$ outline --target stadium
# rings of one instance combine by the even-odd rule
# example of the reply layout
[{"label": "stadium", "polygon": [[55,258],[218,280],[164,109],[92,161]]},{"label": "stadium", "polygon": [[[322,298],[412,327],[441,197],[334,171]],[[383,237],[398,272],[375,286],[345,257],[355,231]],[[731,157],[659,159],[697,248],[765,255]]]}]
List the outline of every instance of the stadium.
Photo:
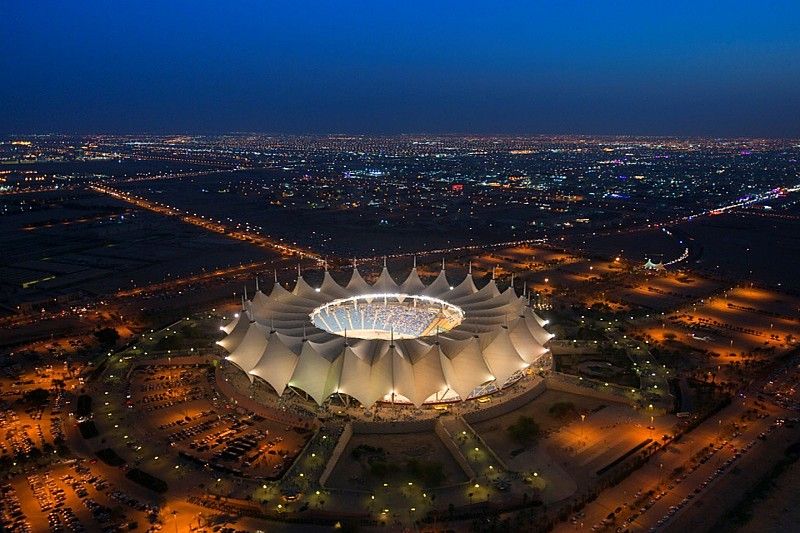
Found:
[{"label": "stadium", "polygon": [[553,335],[545,330],[546,323],[511,286],[501,292],[493,279],[478,289],[470,272],[455,287],[448,281],[444,267],[431,284],[425,286],[414,267],[402,283],[395,282],[385,265],[374,284],[367,283],[354,265],[348,284],[341,287],[326,270],[320,287],[312,287],[298,271],[298,279],[291,292],[276,281],[268,296],[257,287],[252,299],[243,296],[241,310],[232,321],[220,328],[226,335],[217,343],[229,353],[225,359],[246,373],[251,382],[262,379],[280,396],[290,389],[322,406],[332,396],[355,398],[365,408],[383,400],[417,405],[464,400],[490,394],[517,381],[527,372],[545,370],[552,363],[547,344]]}]

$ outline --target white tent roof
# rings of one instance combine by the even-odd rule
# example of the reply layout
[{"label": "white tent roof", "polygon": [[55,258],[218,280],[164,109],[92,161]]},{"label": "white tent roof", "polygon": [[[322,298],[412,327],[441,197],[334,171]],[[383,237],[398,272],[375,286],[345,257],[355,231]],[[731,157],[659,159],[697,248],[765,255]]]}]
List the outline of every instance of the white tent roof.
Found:
[{"label": "white tent roof", "polygon": [[[336,391],[337,382],[331,380],[331,372],[336,366],[319,354],[311,341],[306,341],[303,346],[295,368],[288,385],[295,387],[305,392],[321,405],[329,395]],[[337,366],[341,370],[341,362]]]},{"label": "white tent roof", "polygon": [[529,308],[525,308],[523,312],[523,317],[532,334],[539,344],[543,345],[547,343],[554,335],[545,330],[540,323],[541,319]]},{"label": "white tent roof", "polygon": [[441,360],[444,375],[449,387],[457,393],[462,399],[466,399],[471,392],[479,386],[494,379],[482,355],[479,341],[476,337],[458,343],[460,349],[455,350],[454,355],[449,356],[442,354]]},{"label": "white tent roof", "polygon": [[[551,336],[543,327],[544,323],[510,288],[501,294],[493,280],[478,291],[470,274],[451,291],[444,269],[427,288],[414,269],[399,287],[385,266],[375,284],[371,287],[354,267],[347,287],[340,286],[326,270],[319,292],[300,277],[291,293],[276,282],[269,297],[257,290],[252,302],[246,301],[244,306],[253,308],[253,315],[246,312],[223,328],[229,334],[218,343],[230,352],[228,359],[247,372],[250,378],[257,376],[265,380],[281,395],[288,385],[305,392],[320,404],[337,391],[346,394],[368,406],[394,392],[419,405],[435,394],[449,389],[465,399],[475,388],[495,379],[499,387],[517,371],[539,359],[547,350],[543,345]],[[374,293],[385,294],[407,294],[437,297],[462,309],[465,314],[462,323],[439,335],[409,339],[395,339],[393,346],[388,339],[350,339],[347,347],[343,337],[322,330],[311,324],[309,314],[319,305],[336,299]]]},{"label": "white tent roof", "polygon": [[312,301],[317,302],[327,301],[329,298],[321,294],[321,289],[318,291],[309,285],[301,275],[297,281],[295,286],[292,292],[293,294]]},{"label": "white tent roof", "polygon": [[391,349],[390,352],[392,362],[393,390],[396,394],[399,394],[407,398],[417,405],[422,404],[414,401],[417,392],[413,367],[408,357],[399,350]]},{"label": "white tent roof", "polygon": [[273,285],[273,288],[269,296],[270,300],[277,301],[288,301],[292,299],[292,293],[282,286],[279,282],[275,281]]},{"label": "white tent roof", "polygon": [[370,405],[390,394],[394,389],[393,363],[393,359],[401,357],[396,352],[395,348],[391,347],[383,353],[377,356],[373,361],[370,368],[370,375],[368,383],[369,396],[366,402],[360,402],[365,405]]},{"label": "white tent roof", "polygon": [[370,292],[371,288],[367,282],[363,278],[360,274],[357,268],[354,268],[349,282],[346,287],[346,289],[350,295],[355,295],[366,294]]},{"label": "white tent roof", "polygon": [[283,341],[279,333],[273,333],[270,337],[265,351],[257,363],[248,373],[260,377],[269,383],[275,390],[279,396],[283,393],[296,368],[299,358]]},{"label": "white tent roof", "polygon": [[265,295],[262,291],[258,290],[251,301],[251,310],[256,317],[260,313],[264,313],[268,307],[269,297]]},{"label": "white tent roof", "polygon": [[225,332],[226,334],[230,334],[232,330],[233,330],[241,317],[241,313],[237,313],[237,316],[227,324],[226,325],[221,327],[221,330]]},{"label": "white tent roof", "polygon": [[404,395],[413,403],[418,406],[434,394],[438,392],[443,392],[448,388],[441,362],[442,355],[438,345],[433,345],[426,353],[413,363],[412,367],[414,375],[414,396]]},{"label": "white tent roof", "polygon": [[424,284],[419,277],[416,266],[411,270],[411,271],[405,281],[401,284],[400,288],[402,292],[412,294],[417,294],[422,292],[425,288]]},{"label": "white tent roof", "polygon": [[258,323],[251,323],[241,342],[238,345],[226,358],[233,363],[246,372],[252,369],[260,359],[267,346],[266,328]]},{"label": "white tent roof", "polygon": [[231,332],[225,337],[216,343],[221,346],[230,353],[237,347],[244,337],[249,328],[250,318],[247,312],[243,311],[240,316]]},{"label": "white tent roof", "polygon": [[483,355],[493,376],[495,376],[498,386],[503,385],[514,373],[527,367],[528,365],[519,354],[511,341],[509,337],[508,330],[504,327],[502,327],[495,333],[493,338],[483,350]]},{"label": "white tent roof", "polygon": [[399,289],[398,285],[391,276],[386,266],[384,266],[380,275],[373,286],[372,290],[379,293],[397,293]]},{"label": "white tent roof", "polygon": [[350,295],[348,291],[336,282],[327,270],[324,272],[324,278],[321,287],[321,292],[330,299],[344,298]]},{"label": "white tent roof", "polygon": [[509,337],[517,352],[527,363],[532,364],[548,351],[533,336],[523,317],[519,317],[509,326]]},{"label": "white tent roof", "polygon": [[423,295],[439,297],[450,291],[450,286],[445,274],[445,270],[442,269],[436,279],[426,288],[422,292]]},{"label": "white tent roof", "polygon": [[372,398],[369,385],[371,370],[371,363],[358,355],[349,345],[344,351],[342,369],[339,383],[338,392],[346,394],[356,399],[363,404],[368,406],[372,403],[367,401]]},{"label": "white tent roof", "polygon": [[454,302],[461,298],[475,294],[478,290],[474,283],[474,281],[471,274],[468,274],[461,283],[452,290],[447,296],[448,300]]}]

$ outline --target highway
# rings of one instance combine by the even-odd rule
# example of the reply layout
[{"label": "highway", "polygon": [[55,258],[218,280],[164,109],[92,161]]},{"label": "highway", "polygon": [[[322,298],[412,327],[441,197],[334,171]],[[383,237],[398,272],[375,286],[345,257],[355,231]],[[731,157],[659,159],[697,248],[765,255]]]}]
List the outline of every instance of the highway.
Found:
[{"label": "highway", "polygon": [[[672,443],[651,457],[649,462],[631,474],[617,485],[601,492],[596,499],[584,508],[581,516],[556,526],[555,531],[593,530],[598,531],[624,531],[649,531],[668,513],[670,506],[676,505],[696,490],[717,468],[735,454],[733,448],[739,449],[769,428],[774,416],[749,422],[745,431],[711,456],[709,460],[690,473],[691,458],[711,443],[720,444],[720,430],[738,420],[752,405],[738,397],[734,403],[708,419],[676,443]],[[670,478],[673,471],[681,466],[687,475],[680,483],[673,482]],[[604,523],[608,516],[617,510],[614,520]],[[655,500],[652,505],[648,505],[651,500]],[[647,495],[652,489],[653,495]],[[656,497],[663,492],[663,496]]]},{"label": "highway", "polygon": [[[666,493],[632,525],[631,531],[643,530],[648,531],[654,528],[661,530],[669,530],[676,520],[700,498],[714,492],[716,487],[746,455],[750,456],[757,455],[764,443],[757,438],[759,434],[774,427],[769,424],[775,419],[771,416],[757,422],[752,421],[740,435],[727,441],[715,439],[715,446],[720,448],[708,454],[706,462],[698,465],[696,470],[687,473],[681,482],[672,481],[666,485]],[[670,517],[669,513],[673,507],[676,509]]]},{"label": "highway", "polygon": [[272,250],[283,255],[295,255],[302,258],[307,258],[322,262],[322,257],[318,254],[309,250],[273,239],[251,231],[233,228],[215,220],[184,211],[178,208],[154,201],[100,184],[93,184],[89,188],[96,192],[107,195],[135,206],[139,208],[151,211],[165,216],[178,217],[183,223],[191,224],[236,240],[248,242],[254,245]]},{"label": "highway", "polygon": [[[776,427],[766,436],[766,440],[757,440],[750,452],[745,452],[731,467],[727,473],[711,484],[678,513],[658,531],[676,532],[690,530],[710,530],[716,526],[721,530],[731,524],[720,524],[720,520],[733,511],[743,502],[749,503],[748,491],[771,473],[772,465],[785,458],[784,452],[789,445],[797,442],[800,437],[800,428]],[[755,520],[750,525],[760,524]]]}]

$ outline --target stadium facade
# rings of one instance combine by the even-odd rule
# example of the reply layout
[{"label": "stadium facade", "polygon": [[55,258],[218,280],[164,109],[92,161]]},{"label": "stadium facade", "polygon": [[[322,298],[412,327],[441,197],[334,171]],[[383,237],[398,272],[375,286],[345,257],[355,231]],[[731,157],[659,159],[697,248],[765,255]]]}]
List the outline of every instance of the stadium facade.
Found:
[{"label": "stadium facade", "polygon": [[547,322],[532,311],[524,295],[518,296],[512,286],[501,292],[493,279],[478,290],[470,273],[455,287],[448,282],[444,268],[430,285],[423,284],[415,266],[403,283],[397,284],[385,266],[373,286],[366,282],[355,266],[346,287],[338,284],[326,269],[321,287],[312,287],[300,274],[291,292],[276,281],[268,297],[257,287],[252,299],[243,298],[241,312],[228,324],[221,327],[226,336],[218,342],[228,353],[226,359],[246,373],[250,380],[265,380],[280,396],[290,387],[321,405],[332,395],[347,395],[368,407],[379,401],[409,402],[415,405],[471,398],[498,390],[522,377],[526,371],[549,369],[552,359],[546,345],[553,335],[544,329]]}]

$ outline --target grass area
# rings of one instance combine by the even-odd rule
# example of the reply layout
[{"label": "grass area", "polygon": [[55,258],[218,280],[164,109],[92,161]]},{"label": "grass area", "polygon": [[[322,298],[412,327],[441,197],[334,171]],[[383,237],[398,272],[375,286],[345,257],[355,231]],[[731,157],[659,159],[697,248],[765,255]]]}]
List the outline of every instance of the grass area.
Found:
[{"label": "grass area", "polygon": [[361,464],[363,471],[373,478],[373,481],[384,482],[401,480],[405,481],[409,479],[425,487],[436,487],[442,485],[447,476],[444,471],[444,466],[440,461],[411,458],[404,462],[392,459],[383,448],[362,444],[353,449],[350,455],[353,459]]},{"label": "grass area", "polygon": [[110,448],[105,448],[100,450],[95,453],[102,461],[111,466],[121,466],[127,463],[126,461]]},{"label": "grass area", "polygon": [[127,478],[144,487],[159,493],[166,493],[168,489],[167,483],[160,479],[134,467],[125,474]]},{"label": "grass area", "polygon": [[84,439],[89,439],[97,437],[100,434],[94,422],[90,420],[88,421],[81,422],[77,425],[81,434]]},{"label": "grass area", "polygon": [[444,445],[435,434],[432,432],[388,435],[358,434],[354,435],[332,474],[330,484],[334,487],[367,490],[375,490],[387,483],[392,486],[405,485],[410,482],[419,487],[431,488],[467,481],[466,477]]}]

